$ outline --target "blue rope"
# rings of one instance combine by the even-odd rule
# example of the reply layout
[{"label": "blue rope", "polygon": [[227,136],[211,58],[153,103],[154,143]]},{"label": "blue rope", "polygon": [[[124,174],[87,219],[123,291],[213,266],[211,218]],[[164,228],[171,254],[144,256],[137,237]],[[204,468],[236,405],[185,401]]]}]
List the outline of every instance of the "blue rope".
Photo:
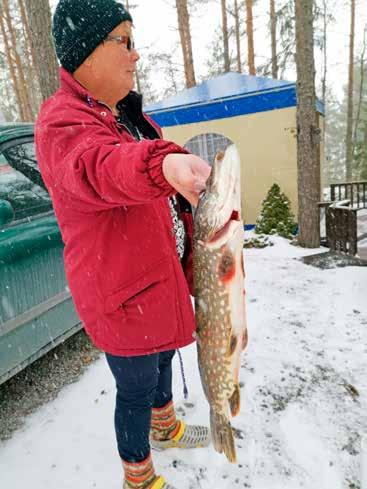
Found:
[{"label": "blue rope", "polygon": [[183,361],[181,353],[179,349],[177,349],[178,354],[179,358],[181,373],[183,384],[183,392],[185,400],[188,398],[188,390],[185,377]]}]

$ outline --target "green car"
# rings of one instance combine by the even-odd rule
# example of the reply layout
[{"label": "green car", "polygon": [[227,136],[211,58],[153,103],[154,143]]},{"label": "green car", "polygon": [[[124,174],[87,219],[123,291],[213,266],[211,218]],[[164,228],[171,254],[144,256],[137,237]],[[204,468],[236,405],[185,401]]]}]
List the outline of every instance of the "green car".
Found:
[{"label": "green car", "polygon": [[15,374],[81,328],[80,320],[75,311],[65,277],[63,262],[63,245],[49,195],[42,180],[35,157],[34,138],[34,124],[19,124],[0,124],[0,384]]}]

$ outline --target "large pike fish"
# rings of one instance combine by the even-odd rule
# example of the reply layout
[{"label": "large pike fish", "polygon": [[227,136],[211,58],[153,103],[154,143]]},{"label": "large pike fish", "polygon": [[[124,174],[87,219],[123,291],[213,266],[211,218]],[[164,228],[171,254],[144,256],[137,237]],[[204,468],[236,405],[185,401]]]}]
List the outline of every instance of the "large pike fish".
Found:
[{"label": "large pike fish", "polygon": [[194,219],[194,264],[195,306],[197,329],[196,333],[199,369],[204,392],[210,406],[210,419],[211,431],[214,448],[220,453],[224,452],[230,462],[236,462],[236,454],[233,433],[229,418],[238,414],[240,407],[239,371],[241,352],[247,345],[247,333],[244,288],[243,237],[243,224],[241,216],[240,159],[235,146],[231,145],[216,155],[211,174],[207,182],[206,190],[200,197]]}]

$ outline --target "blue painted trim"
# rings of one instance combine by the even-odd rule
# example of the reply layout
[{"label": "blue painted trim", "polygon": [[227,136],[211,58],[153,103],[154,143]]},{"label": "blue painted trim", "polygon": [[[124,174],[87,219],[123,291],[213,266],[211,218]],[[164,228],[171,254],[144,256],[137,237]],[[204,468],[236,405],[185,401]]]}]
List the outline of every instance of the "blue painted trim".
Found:
[{"label": "blue painted trim", "polygon": [[285,108],[293,107],[297,104],[295,87],[291,86],[283,89],[273,89],[254,94],[227,98],[213,101],[204,104],[202,103],[162,110],[157,111],[147,112],[161,127],[168,127],[218,119]]},{"label": "blue painted trim", "polygon": [[[190,101],[170,105],[166,105],[164,100],[156,104],[150,105],[144,108],[145,112],[150,113],[157,113],[166,111],[177,110],[184,108],[191,107],[219,102],[246,97],[268,93],[292,88],[296,89],[296,85],[293,83],[286,83],[286,84],[274,87],[264,88],[256,90],[247,90],[236,94],[224,95],[216,97],[212,97],[200,100],[189,102]],[[188,89],[185,91],[189,91],[192,89]],[[166,101],[169,102],[170,98]]]},{"label": "blue painted trim", "polygon": [[[256,225],[254,224],[246,224],[244,227],[244,229],[245,231],[254,229]],[[298,225],[297,225],[295,230],[293,234],[295,237],[298,233]]]},{"label": "blue painted trim", "polygon": [[170,109],[193,104],[212,102],[219,99],[241,96],[292,86],[296,86],[294,82],[269,78],[246,75],[235,72],[229,72],[208,80],[200,84],[177,93],[163,100],[148,105],[145,109],[146,111],[155,112],[166,109]]}]

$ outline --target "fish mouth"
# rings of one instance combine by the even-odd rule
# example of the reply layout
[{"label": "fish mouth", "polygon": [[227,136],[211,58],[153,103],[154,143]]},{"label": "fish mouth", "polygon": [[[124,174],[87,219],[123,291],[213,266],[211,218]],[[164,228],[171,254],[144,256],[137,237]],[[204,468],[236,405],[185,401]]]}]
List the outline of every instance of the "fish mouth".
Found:
[{"label": "fish mouth", "polygon": [[229,218],[226,223],[215,232],[208,241],[208,243],[213,244],[222,239],[230,230],[234,223],[240,222],[240,218],[239,211],[233,210]]}]

